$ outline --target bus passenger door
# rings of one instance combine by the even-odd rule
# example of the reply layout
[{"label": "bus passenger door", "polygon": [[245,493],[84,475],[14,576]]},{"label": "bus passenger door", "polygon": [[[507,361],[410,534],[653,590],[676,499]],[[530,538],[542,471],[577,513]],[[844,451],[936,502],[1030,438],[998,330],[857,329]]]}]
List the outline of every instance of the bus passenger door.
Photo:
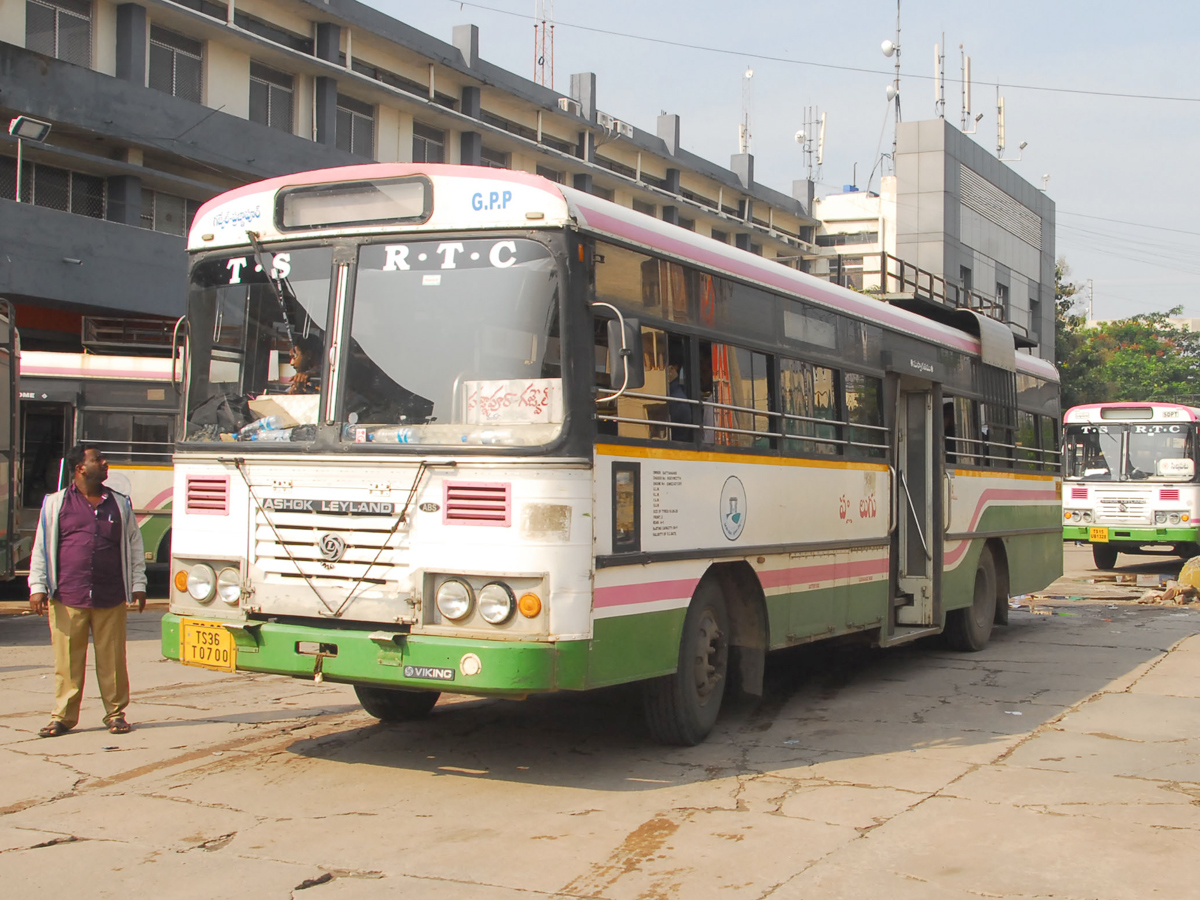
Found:
[{"label": "bus passenger door", "polygon": [[896,416],[896,463],[893,520],[897,525],[892,547],[896,564],[894,568],[893,605],[895,610],[892,639],[916,636],[912,630],[941,627],[940,566],[942,555],[942,499],[940,489],[940,466],[937,456],[939,420],[935,423],[935,393],[931,384],[909,385],[910,379],[901,379]]},{"label": "bus passenger door", "polygon": [[[72,439],[74,407],[70,403],[38,402],[26,400],[21,403],[21,462],[22,482],[20,488],[20,534],[31,541],[36,529],[42,502],[45,496],[59,489],[63,456]],[[26,544],[26,549],[30,549],[32,544]]]}]

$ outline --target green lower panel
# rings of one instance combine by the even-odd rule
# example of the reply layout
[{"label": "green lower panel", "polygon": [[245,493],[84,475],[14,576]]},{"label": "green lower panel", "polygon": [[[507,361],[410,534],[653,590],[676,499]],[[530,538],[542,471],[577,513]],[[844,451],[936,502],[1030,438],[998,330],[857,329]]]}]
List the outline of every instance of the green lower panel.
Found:
[{"label": "green lower panel", "polygon": [[[1197,529],[1180,527],[1170,528],[1129,528],[1122,526],[1108,526],[1109,543],[1166,544],[1194,543],[1198,541]],[[1063,540],[1089,542],[1089,526],[1063,526]]]},{"label": "green lower panel", "polygon": [[[514,695],[587,687],[588,642],[505,642],[426,636],[401,637],[400,643],[371,639],[368,632],[274,623],[265,623],[248,631],[232,630],[237,646],[237,670],[312,678],[318,657],[298,652],[299,642],[335,645],[336,654],[321,659],[323,679],[333,682],[358,683],[469,694]],[[162,652],[166,658],[179,659],[179,617],[170,613],[162,619]],[[480,659],[480,672],[466,676],[461,670],[461,659],[470,652]],[[453,680],[437,680],[416,675],[422,669],[453,670]]]},{"label": "green lower panel", "polygon": [[686,609],[678,609],[594,620],[593,638],[587,663],[587,686],[596,687],[661,676],[677,671],[679,646]]}]

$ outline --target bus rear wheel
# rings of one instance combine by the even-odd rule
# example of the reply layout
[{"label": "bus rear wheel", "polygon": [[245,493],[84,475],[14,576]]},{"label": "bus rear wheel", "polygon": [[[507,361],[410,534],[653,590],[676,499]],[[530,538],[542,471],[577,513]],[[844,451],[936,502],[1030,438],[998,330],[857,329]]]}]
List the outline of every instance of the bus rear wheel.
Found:
[{"label": "bus rear wheel", "polygon": [[1094,543],[1092,546],[1092,552],[1094,563],[1097,569],[1106,571],[1114,568],[1116,564],[1118,556],[1118,550],[1110,544]]},{"label": "bus rear wheel", "polygon": [[995,617],[997,598],[997,581],[994,561],[990,550],[985,547],[981,553],[976,572],[972,605],[948,612],[945,634],[947,642],[952,649],[967,652],[974,652],[984,649],[988,644]]},{"label": "bus rear wheel", "polygon": [[727,684],[730,628],[727,608],[721,588],[713,581],[702,581],[688,609],[682,632],[677,672],[646,683],[644,697],[646,720],[652,736],[661,743],[692,747],[705,739],[716,723]]},{"label": "bus rear wheel", "polygon": [[383,722],[401,722],[422,718],[428,715],[438,700],[440,693],[435,691],[415,691],[374,687],[355,684],[354,689],[359,701],[367,713]]}]

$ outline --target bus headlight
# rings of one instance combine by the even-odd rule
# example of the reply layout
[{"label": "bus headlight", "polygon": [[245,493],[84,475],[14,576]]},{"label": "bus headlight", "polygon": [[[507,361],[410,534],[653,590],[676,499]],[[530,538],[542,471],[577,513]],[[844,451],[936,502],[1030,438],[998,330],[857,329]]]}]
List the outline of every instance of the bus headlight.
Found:
[{"label": "bus headlight", "polygon": [[216,582],[216,576],[214,570],[209,565],[199,564],[191,568],[187,576],[187,592],[194,599],[200,602],[208,602],[213,598]]},{"label": "bus headlight", "polygon": [[438,587],[435,597],[435,602],[438,610],[445,618],[455,621],[463,619],[470,613],[472,602],[472,595],[471,588],[465,582],[455,579],[451,579],[444,582]]},{"label": "bus headlight", "polygon": [[1167,521],[1167,513],[1163,511],[1155,512],[1154,522],[1158,525],[1165,525]]},{"label": "bus headlight", "polygon": [[1083,511],[1082,515],[1082,519],[1084,523],[1089,523],[1093,521],[1093,516],[1092,512],[1088,511]]},{"label": "bus headlight", "polygon": [[242,589],[240,573],[234,568],[227,567],[220,572],[216,581],[216,593],[224,602],[232,606],[238,604],[242,593]]},{"label": "bus headlight", "polygon": [[1181,519],[1179,513],[1171,513],[1169,517],[1169,524],[1176,525],[1180,524]]},{"label": "bus headlight", "polygon": [[514,613],[516,604],[514,594],[508,586],[500,582],[492,582],[483,586],[479,592],[479,608],[480,614],[484,620],[493,625],[501,625],[508,621]]}]

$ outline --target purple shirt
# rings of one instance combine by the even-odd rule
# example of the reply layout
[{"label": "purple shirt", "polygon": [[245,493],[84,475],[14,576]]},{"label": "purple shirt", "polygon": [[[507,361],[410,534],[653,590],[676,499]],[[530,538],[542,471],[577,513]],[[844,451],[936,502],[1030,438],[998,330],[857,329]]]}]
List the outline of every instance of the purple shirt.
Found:
[{"label": "purple shirt", "polygon": [[120,511],[115,498],[106,489],[99,505],[95,506],[72,484],[67,489],[59,517],[58,574],[58,599],[67,606],[82,608],[111,608],[127,601],[122,564],[122,527]]}]

